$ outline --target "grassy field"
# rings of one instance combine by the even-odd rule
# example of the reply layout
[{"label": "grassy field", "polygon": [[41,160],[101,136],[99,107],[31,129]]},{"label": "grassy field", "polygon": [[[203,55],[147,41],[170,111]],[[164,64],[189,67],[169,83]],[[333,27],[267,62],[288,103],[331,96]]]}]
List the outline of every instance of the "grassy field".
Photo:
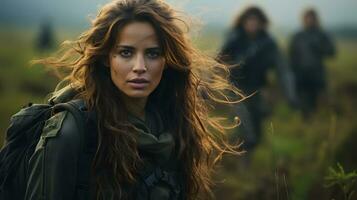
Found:
[{"label": "grassy field", "polygon": [[[328,182],[324,179],[333,172],[328,171],[329,167],[336,167],[338,161],[347,173],[357,169],[356,147],[353,143],[357,140],[357,118],[355,102],[357,102],[357,59],[355,55],[357,48],[357,40],[336,38],[338,55],[327,62],[329,87],[327,97],[321,101],[318,111],[309,120],[305,120],[298,111],[292,109],[280,98],[276,98],[270,103],[271,113],[265,121],[263,139],[256,151],[252,153],[250,162],[248,164],[244,155],[238,158],[229,156],[224,158],[223,163],[218,169],[217,177],[220,182],[216,188],[217,199],[279,199],[346,199],[343,192],[339,186],[325,187]],[[38,66],[29,67],[29,61],[34,58],[43,57],[49,54],[49,52],[39,52],[35,48],[36,31],[32,29],[12,27],[1,29],[0,38],[0,141],[3,141],[6,128],[9,124],[9,117],[29,102],[43,103],[46,95],[54,88],[58,80],[53,73]],[[199,48],[210,54],[214,54],[221,43],[222,32],[212,30],[201,33],[193,39]],[[65,38],[73,39],[76,32],[64,30],[57,33],[57,40],[61,41]],[[280,95],[276,85],[272,82],[271,87],[267,88],[268,93]],[[339,185],[351,185],[352,190],[356,190],[356,185],[351,184],[354,179],[347,179]],[[335,180],[341,181],[344,177],[342,171]],[[286,43],[284,38],[279,38],[284,49]],[[357,193],[353,198],[357,199]]]}]

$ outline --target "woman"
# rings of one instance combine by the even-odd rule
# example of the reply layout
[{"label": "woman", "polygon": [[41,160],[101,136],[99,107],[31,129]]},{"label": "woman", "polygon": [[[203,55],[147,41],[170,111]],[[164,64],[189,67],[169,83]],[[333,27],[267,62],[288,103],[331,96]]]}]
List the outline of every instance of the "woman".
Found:
[{"label": "woman", "polygon": [[[68,43],[69,47],[61,57],[44,59],[40,63],[57,67],[69,67],[71,73],[66,78],[67,86],[56,92],[50,101],[59,102],[82,98],[89,113],[86,122],[86,135],[83,140],[76,134],[80,128],[70,113],[60,112],[46,122],[42,137],[30,161],[31,173],[29,177],[26,199],[188,199],[206,199],[211,192],[211,172],[214,164],[223,152],[238,153],[224,141],[222,127],[214,120],[208,117],[208,101],[199,97],[202,93],[214,100],[229,103],[224,94],[230,91],[237,93],[236,89],[228,84],[224,76],[227,72],[224,66],[217,63],[211,58],[200,54],[187,39],[180,25],[182,21],[168,5],[159,0],[118,0],[105,5],[94,20],[90,29],[81,35],[77,41]],[[84,143],[84,150],[79,147]]]},{"label": "woman", "polygon": [[237,111],[241,118],[245,136],[244,148],[249,151],[254,149],[259,142],[262,134],[262,121],[267,112],[263,105],[264,100],[261,95],[260,90],[264,88],[267,84],[267,79],[269,70],[274,67],[286,96],[291,104],[294,100],[294,90],[292,77],[291,73],[282,56],[275,41],[271,36],[268,31],[269,20],[263,10],[255,6],[251,6],[246,9],[238,16],[233,25],[232,29],[228,38],[220,52],[217,58],[222,62],[232,65],[230,78],[231,82],[241,89],[245,95],[249,95],[254,94],[243,104],[238,105]]}]

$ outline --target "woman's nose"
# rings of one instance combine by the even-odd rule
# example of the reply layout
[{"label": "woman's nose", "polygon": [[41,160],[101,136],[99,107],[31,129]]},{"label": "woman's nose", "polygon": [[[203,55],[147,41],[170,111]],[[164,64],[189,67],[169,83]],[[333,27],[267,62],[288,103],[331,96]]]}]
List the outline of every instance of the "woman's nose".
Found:
[{"label": "woman's nose", "polygon": [[136,73],[141,73],[139,74],[146,72],[147,70],[146,63],[145,65],[145,60],[143,55],[137,55],[134,65],[133,70]]}]

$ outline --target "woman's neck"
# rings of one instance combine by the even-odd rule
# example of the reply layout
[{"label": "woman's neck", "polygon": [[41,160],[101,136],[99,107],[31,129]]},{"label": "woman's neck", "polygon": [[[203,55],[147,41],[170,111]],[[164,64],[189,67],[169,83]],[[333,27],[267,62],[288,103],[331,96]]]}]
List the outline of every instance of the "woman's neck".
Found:
[{"label": "woman's neck", "polygon": [[145,98],[133,98],[126,96],[124,96],[123,101],[124,99],[124,103],[129,113],[145,121],[145,109],[147,100],[146,96]]}]

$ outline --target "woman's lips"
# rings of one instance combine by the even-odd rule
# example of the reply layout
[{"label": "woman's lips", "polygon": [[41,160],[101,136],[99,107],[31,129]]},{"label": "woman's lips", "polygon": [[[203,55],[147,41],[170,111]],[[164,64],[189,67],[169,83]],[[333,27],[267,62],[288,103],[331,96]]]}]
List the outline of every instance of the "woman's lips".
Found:
[{"label": "woman's lips", "polygon": [[137,78],[138,79],[133,79],[128,81],[128,83],[132,88],[137,89],[142,89],[146,87],[149,83],[149,81],[145,79]]}]

